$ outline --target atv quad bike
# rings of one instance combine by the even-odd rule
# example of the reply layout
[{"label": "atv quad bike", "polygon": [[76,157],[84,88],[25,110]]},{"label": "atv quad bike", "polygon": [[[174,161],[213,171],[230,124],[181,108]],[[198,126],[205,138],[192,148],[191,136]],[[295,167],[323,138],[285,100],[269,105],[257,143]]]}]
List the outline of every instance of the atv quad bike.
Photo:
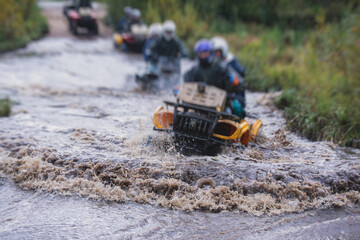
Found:
[{"label": "atv quad bike", "polygon": [[[249,141],[255,141],[257,133],[262,124],[261,120],[257,120],[251,124],[251,123],[234,115],[229,114],[224,112],[226,101],[227,92],[213,86],[206,85],[203,83],[184,83],[181,87],[177,98],[177,102],[164,101],[166,107],[162,106],[158,107],[153,115],[154,130],[159,131],[165,131],[173,135],[176,149],[187,155],[198,154],[215,155],[220,151],[222,146],[229,146],[235,143],[240,143],[247,147]],[[170,106],[174,110],[169,110]]]},{"label": "atv quad bike", "polygon": [[93,11],[91,1],[89,0],[73,0],[71,5],[68,5],[64,7],[63,12],[66,17],[67,17],[69,24],[69,29],[74,35],[78,35],[79,33],[79,28],[85,28],[87,29],[89,33],[96,35],[98,34],[98,26],[96,17]]},{"label": "atv quad bike", "polygon": [[180,59],[173,57],[167,57],[161,56],[156,66],[150,65],[141,72],[135,76],[136,81],[140,86],[142,90],[148,90],[171,89],[175,86],[179,84],[181,74]]},{"label": "atv quad bike", "polygon": [[123,49],[125,48],[121,48],[123,44],[125,44],[128,51],[137,53],[141,53],[147,37],[148,30],[146,25],[144,24],[135,24],[131,26],[131,28],[130,32],[116,33],[113,36],[114,44],[117,49]]}]

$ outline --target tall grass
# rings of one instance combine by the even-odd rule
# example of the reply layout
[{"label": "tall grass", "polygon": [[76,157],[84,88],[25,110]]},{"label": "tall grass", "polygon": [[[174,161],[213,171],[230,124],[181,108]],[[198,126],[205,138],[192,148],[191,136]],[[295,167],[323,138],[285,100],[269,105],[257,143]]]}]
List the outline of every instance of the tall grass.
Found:
[{"label": "tall grass", "polygon": [[303,31],[283,30],[277,27],[267,28],[256,26],[248,27],[244,37],[240,37],[241,33],[225,35],[233,49],[248,69],[247,84],[249,89],[259,91],[283,90],[283,94],[276,100],[277,106],[283,109],[290,128],[313,140],[331,140],[347,146],[357,146],[360,138],[360,57],[360,47],[359,43],[360,31],[360,15],[357,11],[350,13],[339,23],[326,24],[320,21],[315,29]]}]

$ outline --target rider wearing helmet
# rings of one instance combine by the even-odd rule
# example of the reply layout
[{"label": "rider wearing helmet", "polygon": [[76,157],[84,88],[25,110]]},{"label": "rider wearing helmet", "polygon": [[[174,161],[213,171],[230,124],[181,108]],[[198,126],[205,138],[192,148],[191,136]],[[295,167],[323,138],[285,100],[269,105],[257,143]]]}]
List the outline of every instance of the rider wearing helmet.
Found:
[{"label": "rider wearing helmet", "polygon": [[227,41],[223,38],[218,36],[216,36],[211,39],[211,43],[213,47],[215,55],[215,56],[221,63],[231,67],[242,77],[244,78],[245,76],[245,69],[238,60],[233,54],[229,52],[229,49]]},{"label": "rider wearing helmet", "polygon": [[124,15],[119,22],[118,26],[118,30],[119,32],[123,32],[127,30],[126,27],[130,21],[131,18],[132,8],[128,6],[124,7]]},{"label": "rider wearing helmet", "polygon": [[[202,39],[195,43],[194,51],[196,55],[198,64],[184,74],[184,82],[204,82],[209,85],[212,85],[227,91],[228,95],[232,93],[237,94],[238,90],[234,84],[234,82],[238,82],[237,76],[233,73],[226,67],[220,65],[218,61],[215,60],[211,42],[206,39]],[[243,119],[245,116],[244,104],[236,98],[232,98],[227,100],[227,104],[230,108],[232,113],[233,113]]]},{"label": "rider wearing helmet", "polygon": [[226,88],[226,83],[228,76],[227,69],[222,67],[214,59],[214,54],[212,50],[212,47],[209,41],[205,39],[200,39],[202,40],[197,41],[194,47],[194,51],[196,55],[197,61],[197,65],[192,68],[192,69],[185,73],[184,78],[184,82],[204,82],[210,85],[213,85],[219,88],[224,89]]},{"label": "rider wearing helmet", "polygon": [[236,57],[231,53],[230,54],[228,44],[227,42],[224,38],[217,36],[213,37],[210,41],[212,45],[212,47],[214,51],[215,58],[219,61],[222,66],[225,66],[229,68],[229,70],[237,74],[238,82],[232,82],[233,85],[238,89],[237,92],[238,92],[237,96],[245,107],[245,83],[244,79],[245,75],[245,69],[240,63]]},{"label": "rider wearing helmet", "polygon": [[144,61],[149,61],[150,52],[150,48],[151,44],[162,36],[163,27],[161,23],[152,23],[149,28],[149,32],[148,37],[144,45],[143,50]]},{"label": "rider wearing helmet", "polygon": [[179,38],[177,38],[176,33],[176,26],[174,22],[170,20],[168,20],[164,22],[163,26],[162,37],[158,39],[151,45],[149,53],[150,59],[150,61],[154,64],[156,64],[159,58],[160,57],[164,56],[165,57],[173,57],[177,58],[181,57],[185,57],[188,55],[185,47]]},{"label": "rider wearing helmet", "polygon": [[126,30],[130,32],[131,31],[131,27],[136,24],[140,25],[144,24],[142,20],[141,19],[141,13],[139,9],[132,9],[131,13],[131,17],[127,25],[127,29]]}]

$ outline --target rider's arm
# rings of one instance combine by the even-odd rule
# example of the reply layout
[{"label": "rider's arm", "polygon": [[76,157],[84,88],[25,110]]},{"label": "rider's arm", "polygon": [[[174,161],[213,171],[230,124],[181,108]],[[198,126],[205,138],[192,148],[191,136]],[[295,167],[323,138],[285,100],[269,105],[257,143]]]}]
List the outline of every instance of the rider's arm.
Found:
[{"label": "rider's arm", "polygon": [[229,62],[229,65],[237,72],[238,72],[239,75],[244,78],[245,76],[245,67],[241,65],[241,64],[235,56],[233,60]]},{"label": "rider's arm", "polygon": [[188,51],[184,44],[183,43],[179,38],[178,41],[177,40],[179,46],[179,50],[181,54],[181,57],[187,58],[188,56]]},{"label": "rider's arm", "polygon": [[196,81],[194,75],[194,68],[191,69],[184,74],[184,82],[194,82]]},{"label": "rider's arm", "polygon": [[149,52],[148,50],[148,58],[151,63],[156,64],[158,60],[158,50],[157,50],[158,48],[159,40],[155,40],[157,41],[152,41],[149,47],[148,48]]}]

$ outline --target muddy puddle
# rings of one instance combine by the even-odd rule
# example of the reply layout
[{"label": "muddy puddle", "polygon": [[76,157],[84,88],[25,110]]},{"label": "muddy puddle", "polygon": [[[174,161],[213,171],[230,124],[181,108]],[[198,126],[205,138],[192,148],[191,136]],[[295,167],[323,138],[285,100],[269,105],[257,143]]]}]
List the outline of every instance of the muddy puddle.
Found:
[{"label": "muddy puddle", "polygon": [[[270,104],[273,94],[247,93],[248,111],[260,117],[264,123],[258,142],[250,144],[248,148],[240,146],[225,149],[217,156],[184,156],[176,152],[170,139],[165,133],[153,133],[151,119],[153,111],[164,99],[173,100],[171,90],[158,93],[143,92],[138,89],[133,74],[144,65],[141,56],[115,52],[110,39],[46,38],[13,53],[0,56],[0,97],[8,96],[17,103],[10,118],[0,118],[0,170],[1,226],[0,235],[1,239],[44,238],[49,234],[55,238],[161,239],[215,239],[281,239],[314,237],[318,239],[356,239],[360,233],[359,205],[360,201],[360,150],[341,148],[329,142],[310,142],[286,130],[286,124],[279,111]],[[189,61],[182,61],[183,72],[194,64]]]}]

